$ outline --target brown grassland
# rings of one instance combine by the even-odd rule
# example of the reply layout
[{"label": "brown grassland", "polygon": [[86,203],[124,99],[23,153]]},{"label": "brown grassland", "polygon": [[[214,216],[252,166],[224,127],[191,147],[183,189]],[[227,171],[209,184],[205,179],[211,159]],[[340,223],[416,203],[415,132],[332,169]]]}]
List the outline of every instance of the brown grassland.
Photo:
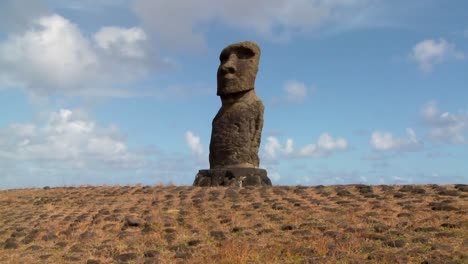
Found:
[{"label": "brown grassland", "polygon": [[282,186],[265,188],[149,186],[130,186],[72,187],[6,190],[0,191],[0,263],[365,263],[468,263],[468,185],[389,185],[373,186],[359,185],[306,187],[302,186]]}]

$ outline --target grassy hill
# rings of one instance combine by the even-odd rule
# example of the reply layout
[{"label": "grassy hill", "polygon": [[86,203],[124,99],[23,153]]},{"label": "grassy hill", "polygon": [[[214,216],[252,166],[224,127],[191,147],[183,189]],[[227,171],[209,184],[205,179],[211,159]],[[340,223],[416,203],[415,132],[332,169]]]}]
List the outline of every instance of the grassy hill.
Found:
[{"label": "grassy hill", "polygon": [[55,188],[8,190],[0,191],[0,263],[364,263],[468,263],[468,185],[428,185],[380,186],[348,185],[340,186],[247,188],[152,186],[65,187]]}]

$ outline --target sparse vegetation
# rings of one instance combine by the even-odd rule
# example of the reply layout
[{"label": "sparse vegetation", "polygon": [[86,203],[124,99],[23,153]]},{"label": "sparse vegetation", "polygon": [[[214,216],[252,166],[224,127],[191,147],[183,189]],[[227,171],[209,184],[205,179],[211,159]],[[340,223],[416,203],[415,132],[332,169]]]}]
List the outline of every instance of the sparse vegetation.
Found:
[{"label": "sparse vegetation", "polygon": [[214,263],[468,263],[468,188],[464,185],[377,186],[348,185],[344,186],[237,188],[208,187],[144,186],[74,187],[10,190],[0,191],[0,263]]}]

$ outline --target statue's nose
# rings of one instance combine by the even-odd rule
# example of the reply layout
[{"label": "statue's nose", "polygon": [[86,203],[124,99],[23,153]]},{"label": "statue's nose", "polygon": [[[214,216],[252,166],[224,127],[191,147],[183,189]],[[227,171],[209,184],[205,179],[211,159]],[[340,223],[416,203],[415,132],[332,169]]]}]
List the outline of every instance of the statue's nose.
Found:
[{"label": "statue's nose", "polygon": [[226,73],[235,73],[236,71],[236,63],[237,57],[234,55],[236,54],[231,54],[225,62],[223,63],[222,68]]}]

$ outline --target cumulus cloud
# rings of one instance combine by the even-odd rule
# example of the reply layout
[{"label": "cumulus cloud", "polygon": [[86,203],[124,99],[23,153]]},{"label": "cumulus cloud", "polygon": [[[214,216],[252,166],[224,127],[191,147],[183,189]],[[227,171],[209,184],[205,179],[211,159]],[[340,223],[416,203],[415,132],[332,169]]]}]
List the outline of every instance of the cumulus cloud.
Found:
[{"label": "cumulus cloud", "polygon": [[293,139],[289,138],[287,139],[285,145],[281,144],[277,138],[272,136],[267,137],[267,141],[264,148],[264,153],[268,159],[275,159],[280,156],[288,158],[318,157],[323,157],[328,156],[334,152],[343,151],[348,148],[348,143],[346,139],[342,138],[334,138],[327,133],[322,133],[318,139],[316,143],[306,145],[296,150],[294,147],[294,143]]},{"label": "cumulus cloud", "polygon": [[[34,122],[12,124],[0,129],[0,161],[2,174],[12,175],[14,181],[29,179],[31,184],[39,180],[46,182],[49,177],[60,175],[69,175],[86,177],[90,175],[108,174],[117,171],[126,171],[130,176],[134,172],[144,170],[151,162],[150,155],[144,151],[131,149],[120,134],[118,128],[114,126],[101,126],[82,111],[74,111],[67,109],[62,109],[56,112],[47,113]],[[6,164],[14,164],[14,166],[6,166]]]},{"label": "cumulus cloud", "polygon": [[144,57],[145,53],[144,48],[142,45],[147,39],[146,33],[140,28],[136,27],[129,28],[113,27],[104,27],[94,34],[94,39],[98,46],[111,54],[117,54],[124,57],[138,59]]},{"label": "cumulus cloud", "polygon": [[400,138],[394,137],[392,133],[383,131],[374,131],[371,135],[370,142],[374,149],[378,151],[388,151],[392,150],[397,151],[413,151],[422,148],[422,143],[417,137],[415,131],[411,128],[406,128],[406,138]]},{"label": "cumulus cloud", "polygon": [[154,67],[159,63],[164,64],[162,60],[158,62],[149,49],[147,43],[148,39],[144,31],[140,28],[103,27],[90,38],[84,35],[78,26],[58,14],[53,14],[38,18],[32,22],[32,26],[22,32],[11,33],[0,45],[0,79],[3,85],[17,86],[33,94],[46,95],[57,93],[72,95],[105,96],[124,96],[130,94],[119,90],[115,87],[144,76],[149,68]]},{"label": "cumulus cloud", "polygon": [[201,143],[200,137],[196,136],[192,131],[187,131],[185,134],[185,140],[187,144],[193,153],[199,157],[202,157],[204,153],[203,147]]},{"label": "cumulus cloud", "polygon": [[128,147],[120,137],[117,127],[102,127],[96,124],[96,122],[88,118],[84,115],[67,109],[61,109],[60,111],[51,113],[47,116],[47,120],[43,124],[29,123],[23,123],[13,124],[8,127],[1,130],[2,137],[9,140],[0,141],[1,157],[9,157],[19,161],[34,161],[43,160],[50,161],[65,162],[72,166],[76,166],[80,167],[88,165],[88,162],[92,162],[96,161],[102,164],[119,167],[129,167],[140,166],[144,160],[138,155],[129,151]]},{"label": "cumulus cloud", "polygon": [[421,70],[422,71],[427,73],[432,71],[435,65],[442,63],[449,60],[461,60],[465,58],[463,52],[457,50],[454,44],[450,43],[444,39],[442,38],[437,40],[431,39],[424,40],[418,43],[414,46],[410,55],[411,59],[418,63]]},{"label": "cumulus cloud", "polygon": [[0,67],[7,76],[20,82],[25,82],[25,86],[41,89],[47,89],[47,87],[56,87],[71,88],[76,84],[89,79],[89,75],[93,74],[97,69],[98,60],[96,55],[91,49],[89,43],[83,36],[77,27],[59,15],[54,15],[41,18],[37,20],[35,28],[28,31],[21,35],[10,35],[5,42],[0,44],[0,59],[1,63]]},{"label": "cumulus cloud", "polygon": [[423,106],[421,110],[421,117],[424,122],[429,128],[429,138],[437,141],[455,144],[467,144],[468,126],[468,112],[453,113],[441,111],[438,106],[437,102],[433,101],[429,101]]},{"label": "cumulus cloud", "polygon": [[137,16],[141,18],[145,26],[151,30],[161,42],[171,47],[175,46],[184,47],[201,47],[205,45],[205,39],[203,25],[209,22],[216,21],[236,29],[247,30],[252,33],[263,36],[269,39],[280,40],[288,39],[292,34],[311,31],[321,27],[325,24],[345,24],[364,17],[367,8],[375,4],[373,0],[343,0],[331,1],[313,0],[309,1],[299,0],[259,0],[255,1],[239,0],[226,0],[222,1],[208,0],[195,1],[185,0],[181,1],[153,0],[135,0],[132,6]]}]

